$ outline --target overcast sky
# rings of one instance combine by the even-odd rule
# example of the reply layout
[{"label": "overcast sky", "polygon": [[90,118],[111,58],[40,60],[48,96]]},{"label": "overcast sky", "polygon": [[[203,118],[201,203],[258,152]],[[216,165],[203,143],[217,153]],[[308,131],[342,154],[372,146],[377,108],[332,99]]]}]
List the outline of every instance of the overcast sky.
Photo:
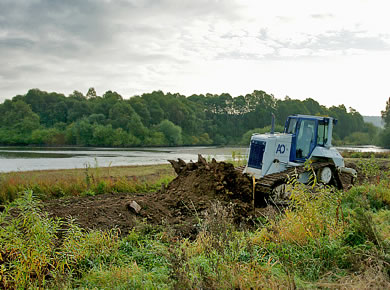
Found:
[{"label": "overcast sky", "polygon": [[254,90],[263,90],[279,98],[287,96],[300,99],[311,98],[326,106],[343,104],[356,109],[363,115],[380,115],[390,95],[390,19],[387,1],[365,0],[324,1],[195,0],[25,0],[0,0],[0,101],[25,93],[31,88],[70,94],[74,89],[86,93],[89,87],[94,87],[100,96],[107,90],[116,91],[126,98],[155,90],[190,95],[194,93],[229,93],[233,96],[250,93]]}]

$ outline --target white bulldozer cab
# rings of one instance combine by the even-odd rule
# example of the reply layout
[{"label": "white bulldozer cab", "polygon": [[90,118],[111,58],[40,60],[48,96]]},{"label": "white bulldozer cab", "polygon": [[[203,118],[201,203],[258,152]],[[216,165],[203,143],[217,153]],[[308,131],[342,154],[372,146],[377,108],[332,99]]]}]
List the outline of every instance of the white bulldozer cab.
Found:
[{"label": "white bulldozer cab", "polygon": [[[259,178],[271,174],[281,172],[290,167],[301,166],[308,159],[315,161],[332,161],[336,169],[342,172],[347,172],[355,176],[357,172],[352,169],[344,167],[344,160],[336,148],[332,147],[332,135],[333,127],[338,121],[331,117],[326,117],[303,115],[292,115],[287,118],[283,133],[274,133],[272,124],[271,133],[263,134],[255,134],[251,137],[248,162],[244,172]],[[325,170],[323,179],[331,179],[331,172]]]}]

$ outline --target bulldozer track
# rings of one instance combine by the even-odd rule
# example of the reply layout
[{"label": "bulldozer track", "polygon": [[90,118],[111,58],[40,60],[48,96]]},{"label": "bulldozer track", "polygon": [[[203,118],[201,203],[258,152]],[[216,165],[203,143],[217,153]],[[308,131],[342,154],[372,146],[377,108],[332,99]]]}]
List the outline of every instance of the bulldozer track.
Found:
[{"label": "bulldozer track", "polygon": [[[306,171],[311,171],[317,174],[318,170],[325,167],[330,167],[334,176],[333,185],[340,189],[346,189],[352,184],[353,180],[351,175],[343,173],[344,174],[339,174],[333,162],[326,161],[328,162],[313,162],[308,168],[303,165],[289,168],[284,171],[267,175],[261,178],[255,180],[256,184],[256,191],[265,193],[270,194],[274,188],[278,185],[288,182],[289,179],[295,176],[296,178],[300,174]],[[237,168],[237,170],[243,171],[242,166]]]}]

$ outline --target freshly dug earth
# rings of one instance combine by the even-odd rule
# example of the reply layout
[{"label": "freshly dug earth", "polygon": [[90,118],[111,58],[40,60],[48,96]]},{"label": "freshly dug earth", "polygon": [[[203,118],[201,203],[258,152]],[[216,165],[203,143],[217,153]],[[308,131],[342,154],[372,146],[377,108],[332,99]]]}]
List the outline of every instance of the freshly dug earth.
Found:
[{"label": "freshly dug earth", "polygon": [[[251,202],[252,196],[252,191],[250,179],[238,172],[231,163],[213,161],[209,163],[200,156],[197,163],[189,163],[179,162],[182,166],[174,169],[183,171],[168,186],[155,193],[143,194],[105,194],[96,196],[67,198],[48,201],[44,205],[44,209],[53,217],[67,218],[72,217],[82,228],[97,229],[109,229],[116,227],[120,229],[121,235],[126,235],[138,223],[145,220],[149,223],[166,225],[176,236],[192,237],[196,235],[199,229],[199,223],[205,216],[211,214],[210,209],[218,203],[219,208],[229,208],[230,215],[235,224],[243,226],[252,225],[252,217],[262,215],[272,216],[276,215],[276,210],[272,206],[254,209]],[[134,201],[142,208],[138,213],[129,206]]]},{"label": "freshly dug earth", "polygon": [[[143,221],[156,225],[163,225],[165,229],[169,229],[173,235],[184,237],[193,237],[199,232],[200,222],[204,217],[214,214],[211,210],[217,203],[219,209],[228,208],[231,220],[237,225],[246,226],[253,226],[253,217],[266,216],[272,219],[277,213],[277,209],[269,205],[253,208],[252,203],[252,184],[250,178],[236,170],[232,164],[214,161],[208,162],[200,156],[198,162],[192,163],[186,163],[181,160],[171,162],[178,175],[168,186],[157,192],[145,194],[120,194],[116,193],[85,197],[77,197],[52,200],[44,203],[44,209],[53,217],[67,218],[72,217],[82,227],[88,229],[99,229],[108,230],[115,227],[119,229],[122,236],[126,235],[138,224]],[[141,208],[138,212],[129,205],[135,201]],[[347,162],[346,166],[357,168],[352,162]],[[388,168],[387,164],[382,166]]]}]

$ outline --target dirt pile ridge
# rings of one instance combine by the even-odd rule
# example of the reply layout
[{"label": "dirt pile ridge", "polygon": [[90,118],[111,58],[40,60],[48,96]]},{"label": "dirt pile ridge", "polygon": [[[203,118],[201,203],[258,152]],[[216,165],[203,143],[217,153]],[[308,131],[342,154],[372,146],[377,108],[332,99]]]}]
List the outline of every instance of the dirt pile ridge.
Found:
[{"label": "dirt pile ridge", "polygon": [[[81,227],[93,229],[110,229],[114,227],[119,228],[122,235],[126,235],[138,222],[145,220],[150,223],[166,225],[178,236],[190,237],[196,235],[199,229],[199,221],[207,215],[211,207],[217,203],[222,207],[228,208],[235,214],[232,218],[236,224],[245,224],[254,213],[251,205],[252,187],[250,178],[235,170],[234,166],[229,163],[212,161],[208,162],[200,155],[198,162],[186,163],[182,160],[170,162],[179,174],[168,186],[155,193],[141,194],[106,194],[94,196],[52,200],[45,203],[43,208],[54,217],[67,218],[71,216]],[[128,205],[135,201],[142,209],[137,213],[130,209]]]},{"label": "dirt pile ridge", "polygon": [[178,176],[172,181],[164,191],[164,193],[183,199],[194,196],[200,196],[209,195],[224,200],[238,199],[246,202],[250,202],[252,197],[252,182],[248,175],[243,174],[235,169],[232,163],[218,162],[213,158],[211,162],[207,162],[201,155],[198,155],[198,162],[194,162],[186,163],[180,159],[177,161],[169,160]]}]

